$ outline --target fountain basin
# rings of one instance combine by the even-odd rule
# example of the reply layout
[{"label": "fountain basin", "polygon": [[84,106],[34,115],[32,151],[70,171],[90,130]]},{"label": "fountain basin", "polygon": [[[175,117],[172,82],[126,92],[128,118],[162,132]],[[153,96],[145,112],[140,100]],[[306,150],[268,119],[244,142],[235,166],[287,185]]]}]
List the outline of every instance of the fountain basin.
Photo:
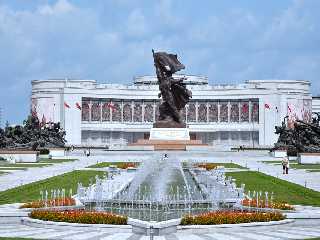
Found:
[{"label": "fountain basin", "polygon": [[136,219],[128,219],[128,224],[132,226],[132,232],[136,234],[148,235],[159,236],[173,233],[177,232],[177,226],[180,225],[181,220],[180,218],[178,219],[174,219],[166,221],[156,222],[153,221],[149,222]]}]

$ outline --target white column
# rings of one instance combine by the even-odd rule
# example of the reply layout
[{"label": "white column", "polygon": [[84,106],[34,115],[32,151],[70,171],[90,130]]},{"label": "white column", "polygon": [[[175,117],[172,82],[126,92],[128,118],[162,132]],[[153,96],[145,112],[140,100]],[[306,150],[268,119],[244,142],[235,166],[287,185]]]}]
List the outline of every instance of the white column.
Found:
[{"label": "white column", "polygon": [[220,114],[221,116],[220,112],[220,108],[221,106],[220,102],[221,101],[217,102],[218,112],[218,123],[222,122],[220,120]]},{"label": "white column", "polygon": [[131,106],[132,110],[131,115],[131,122],[135,121],[134,120],[134,101],[131,101]]},{"label": "white column", "polygon": [[142,117],[141,118],[143,123],[144,121],[145,107],[145,102],[146,101],[142,100],[142,106],[141,104],[142,112],[141,110],[142,114]]},{"label": "white column", "polygon": [[156,120],[156,102],[154,99],[153,104],[153,122],[157,121]]},{"label": "white column", "polygon": [[[109,118],[110,116],[110,122],[112,122],[113,109],[109,107],[110,114]],[[110,101],[111,106],[114,104],[112,103],[114,102]]]},{"label": "white column", "polygon": [[209,102],[206,102],[206,122],[209,122]]},{"label": "white column", "polygon": [[196,117],[195,122],[198,122],[198,105],[199,107],[198,102],[197,100],[195,103],[195,105]]},{"label": "white column", "polygon": [[121,100],[121,110],[120,108],[121,114],[121,123],[123,123],[123,114],[124,114],[123,110],[124,104],[123,100]]},{"label": "white column", "polygon": [[231,109],[230,105],[231,107],[230,102],[229,100],[227,104],[228,108],[228,122],[230,122],[230,114],[231,116],[230,112],[231,114]]}]

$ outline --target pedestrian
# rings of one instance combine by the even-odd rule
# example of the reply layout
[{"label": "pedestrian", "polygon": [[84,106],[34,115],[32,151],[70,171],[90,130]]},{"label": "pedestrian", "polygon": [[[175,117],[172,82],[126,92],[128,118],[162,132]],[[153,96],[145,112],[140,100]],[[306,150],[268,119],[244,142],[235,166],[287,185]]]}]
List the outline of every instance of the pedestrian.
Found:
[{"label": "pedestrian", "polygon": [[283,174],[288,174],[289,164],[289,162],[288,157],[283,157],[282,162]]}]

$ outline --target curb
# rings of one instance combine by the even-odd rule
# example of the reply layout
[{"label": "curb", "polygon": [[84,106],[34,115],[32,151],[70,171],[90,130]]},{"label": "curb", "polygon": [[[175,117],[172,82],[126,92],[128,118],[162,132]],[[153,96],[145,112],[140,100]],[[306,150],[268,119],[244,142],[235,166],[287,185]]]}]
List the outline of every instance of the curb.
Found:
[{"label": "curb", "polygon": [[178,230],[195,230],[199,229],[203,230],[207,229],[207,230],[211,229],[224,228],[231,228],[246,227],[250,227],[267,226],[280,225],[287,224],[295,222],[295,220],[293,219],[287,219],[278,221],[260,222],[245,223],[235,224],[230,224],[210,225],[192,225],[178,226]]},{"label": "curb", "polygon": [[37,219],[33,219],[29,217],[25,217],[21,218],[21,224],[24,225],[28,226],[37,227],[56,229],[70,229],[74,228],[79,229],[100,229],[113,229],[116,231],[120,230],[119,229],[123,230],[127,230],[131,232],[132,227],[130,226],[132,225],[122,225],[102,224],[87,224],[75,223],[61,222],[45,221]]}]

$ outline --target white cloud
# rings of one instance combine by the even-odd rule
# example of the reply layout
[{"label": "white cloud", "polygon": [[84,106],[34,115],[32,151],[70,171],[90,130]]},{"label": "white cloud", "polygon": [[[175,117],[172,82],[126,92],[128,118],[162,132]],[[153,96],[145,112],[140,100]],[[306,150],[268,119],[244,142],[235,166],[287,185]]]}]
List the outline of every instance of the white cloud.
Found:
[{"label": "white cloud", "polygon": [[104,82],[114,82],[131,83],[134,75],[150,74],[154,73],[152,62],[151,49],[177,52],[182,62],[186,65],[186,73],[207,75],[212,83],[238,83],[251,78],[283,78],[312,80],[314,85],[313,91],[319,90],[318,77],[320,73],[319,59],[320,23],[316,7],[308,1],[296,1],[278,14],[262,16],[251,9],[233,7],[220,14],[210,13],[202,14],[203,9],[210,8],[209,0],[194,11],[194,7],[178,8],[175,1],[165,0],[152,4],[148,1],[135,3],[125,0],[109,2],[104,12],[103,6],[86,8],[74,1],[59,0],[51,4],[41,4],[37,8],[20,10],[0,5],[0,68],[1,84],[8,90],[1,93],[0,100],[8,103],[12,117],[22,120],[28,111],[27,103],[30,92],[30,80],[38,78],[68,77],[91,78]]},{"label": "white cloud", "polygon": [[66,0],[59,0],[53,5],[49,5],[49,4],[41,6],[38,9],[39,13],[43,15],[48,15],[61,14],[68,13],[74,10],[75,9],[74,5],[73,5]]}]

